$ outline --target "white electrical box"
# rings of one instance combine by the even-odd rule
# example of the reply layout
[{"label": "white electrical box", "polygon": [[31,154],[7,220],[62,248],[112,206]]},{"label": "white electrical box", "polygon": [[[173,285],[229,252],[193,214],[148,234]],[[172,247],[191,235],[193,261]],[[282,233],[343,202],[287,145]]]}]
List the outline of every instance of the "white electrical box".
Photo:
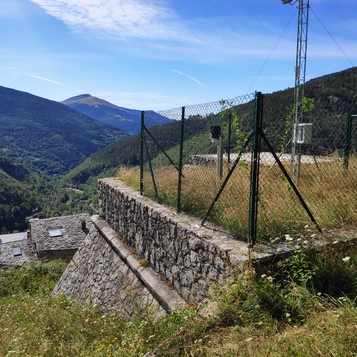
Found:
[{"label": "white electrical box", "polygon": [[310,144],[312,141],[312,123],[298,123],[295,132],[296,136],[295,138],[295,142],[299,144]]}]

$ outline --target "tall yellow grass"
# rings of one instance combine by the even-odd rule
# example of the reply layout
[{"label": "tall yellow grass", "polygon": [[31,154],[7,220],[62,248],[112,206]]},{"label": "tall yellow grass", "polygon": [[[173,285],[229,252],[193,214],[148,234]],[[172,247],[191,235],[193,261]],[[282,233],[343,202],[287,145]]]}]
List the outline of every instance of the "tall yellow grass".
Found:
[{"label": "tall yellow grass", "polygon": [[[349,228],[356,223],[357,215],[357,157],[351,157],[349,163],[349,169],[344,169],[342,159],[335,158],[328,162],[301,164],[299,180],[297,188],[320,227],[327,229],[336,228],[340,229]],[[258,234],[261,239],[268,239],[278,235],[288,234],[301,231],[306,225],[314,226],[293,190],[278,166],[261,165],[259,179],[258,228]],[[208,221],[220,226],[241,239],[248,235],[249,203],[250,191],[250,166],[242,164],[236,168],[208,218]],[[222,179],[218,179],[215,166],[184,166],[183,171],[181,197],[181,207],[184,212],[203,218],[206,214],[228,172],[227,166],[224,170]],[[168,166],[155,168],[154,174],[159,200],[176,208],[177,197],[178,173],[175,168]],[[139,182],[139,171],[135,169],[120,169],[119,178],[132,185]],[[155,198],[154,186],[149,172],[145,172],[144,179],[144,194]],[[285,170],[290,171],[290,166],[287,162]]]}]

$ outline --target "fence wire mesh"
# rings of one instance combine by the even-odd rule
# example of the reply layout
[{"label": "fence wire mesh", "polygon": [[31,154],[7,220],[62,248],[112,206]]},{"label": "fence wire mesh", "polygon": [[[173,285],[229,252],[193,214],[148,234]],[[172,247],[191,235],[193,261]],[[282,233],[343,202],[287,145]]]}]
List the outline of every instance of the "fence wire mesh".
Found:
[{"label": "fence wire mesh", "polygon": [[[292,98],[277,102],[274,96],[266,95],[264,99],[263,114],[263,130],[282,164],[289,175],[318,225],[325,231],[349,228],[356,219],[357,206],[355,198],[357,186],[356,133],[357,127],[350,114],[338,114],[334,115],[322,114],[321,110],[315,110],[314,105],[310,106],[299,121],[295,133],[295,150],[293,151],[294,139],[293,120],[294,112],[294,104]],[[317,233],[311,219],[280,168],[267,150],[267,146],[263,140],[261,147],[260,162],[260,174],[258,220],[259,239],[269,238],[273,240],[292,234],[300,235],[305,238]]]},{"label": "fence wire mesh", "polygon": [[[205,104],[189,106],[156,113],[145,113],[144,148],[144,193],[175,207],[179,206],[179,210],[204,219],[219,190],[221,185],[235,161],[240,151],[240,147],[250,133],[254,116],[254,93],[245,96]],[[207,223],[215,223],[240,236],[247,236],[249,193],[249,175],[248,164],[244,153],[229,181],[212,208]],[[172,119],[172,123],[165,125],[155,125],[161,116]],[[215,139],[216,134],[217,127],[221,128],[219,138]],[[217,155],[222,152],[222,161],[217,162]],[[180,176],[180,156],[182,161],[182,171]]]},{"label": "fence wire mesh", "polygon": [[[261,113],[256,113],[255,94],[205,104],[189,106],[165,111],[144,113],[142,129],[142,193],[186,213],[199,217],[205,225],[217,225],[244,240],[249,234],[251,187],[252,128],[257,115],[261,116],[261,129],[259,153],[257,236],[259,240],[273,240],[301,234],[305,237],[317,233],[312,220],[326,231],[346,227],[356,220],[357,204],[355,198],[357,187],[357,125],[352,114],[343,114],[329,116],[315,110],[313,104],[307,109],[297,128],[293,127],[294,105],[292,95],[281,95],[277,101],[277,95],[264,95]],[[298,192],[298,196],[289,182],[289,177]],[[163,119],[170,122],[162,125]]]}]

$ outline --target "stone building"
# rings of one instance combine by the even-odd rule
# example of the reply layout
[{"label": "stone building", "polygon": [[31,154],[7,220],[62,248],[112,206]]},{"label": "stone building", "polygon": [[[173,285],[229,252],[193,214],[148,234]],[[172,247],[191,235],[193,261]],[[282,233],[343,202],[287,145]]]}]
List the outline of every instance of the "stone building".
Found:
[{"label": "stone building", "polygon": [[33,262],[38,260],[34,247],[30,238],[28,232],[20,232],[22,233],[17,233],[0,235],[0,268],[5,268],[11,266],[20,266],[28,263]]},{"label": "stone building", "polygon": [[68,262],[70,261],[87,235],[92,224],[89,214],[85,213],[86,214],[80,214],[67,216],[55,217],[44,219],[32,219],[29,221],[30,229],[30,236],[39,260],[54,260],[60,258]]}]

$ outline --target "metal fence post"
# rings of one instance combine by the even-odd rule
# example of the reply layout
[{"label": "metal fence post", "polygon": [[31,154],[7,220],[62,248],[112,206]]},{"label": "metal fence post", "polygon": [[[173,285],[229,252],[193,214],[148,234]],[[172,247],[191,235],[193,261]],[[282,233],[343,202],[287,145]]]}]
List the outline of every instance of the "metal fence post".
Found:
[{"label": "metal fence post", "polygon": [[143,110],[141,113],[141,131],[140,150],[140,193],[142,196],[143,192],[143,184],[144,166],[144,123],[145,113]]},{"label": "metal fence post", "polygon": [[351,143],[351,139],[352,123],[352,115],[348,114],[346,116],[346,128],[345,133],[344,152],[344,168],[347,169],[348,169],[349,159]]},{"label": "metal fence post", "polygon": [[232,124],[232,115],[230,112],[229,117],[228,135],[228,145],[227,150],[228,162],[228,166],[230,166],[231,160],[231,146]]},{"label": "metal fence post", "polygon": [[258,204],[259,176],[260,145],[261,131],[262,109],[262,96],[261,92],[257,92],[255,99],[255,118],[253,126],[253,142],[251,163],[250,186],[249,213],[249,230],[248,241],[249,247],[253,247],[256,241],[257,230]]},{"label": "metal fence post", "polygon": [[183,150],[184,138],[184,134],[185,114],[185,107],[182,107],[181,122],[181,136],[180,145],[179,162],[178,179],[177,208],[177,212],[181,212],[181,196],[182,176]]}]

